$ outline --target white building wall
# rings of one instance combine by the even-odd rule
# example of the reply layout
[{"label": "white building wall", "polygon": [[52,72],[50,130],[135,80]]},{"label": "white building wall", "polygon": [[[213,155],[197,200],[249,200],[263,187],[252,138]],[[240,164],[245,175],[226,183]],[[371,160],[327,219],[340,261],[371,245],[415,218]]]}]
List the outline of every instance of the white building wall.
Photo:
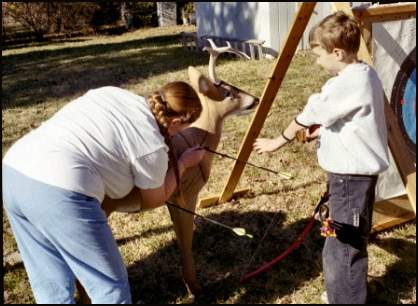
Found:
[{"label": "white building wall", "polygon": [[268,30],[262,19],[269,18],[269,12],[268,8],[270,4],[267,2],[195,2],[198,33],[199,37],[206,35],[210,35],[228,38],[241,39],[241,40],[257,38],[260,36],[265,36]]},{"label": "white building wall", "polygon": [[[253,39],[264,40],[264,50],[266,54],[276,57],[287,37],[288,32],[298,8],[299,2],[195,2],[196,6],[197,30],[198,38],[207,35],[221,37],[225,39],[233,39],[242,40]],[[311,27],[332,12],[331,2],[317,2],[314,12],[310,20],[299,45],[299,49],[304,49],[308,48],[308,34]],[[352,2],[354,6],[371,2]]]}]

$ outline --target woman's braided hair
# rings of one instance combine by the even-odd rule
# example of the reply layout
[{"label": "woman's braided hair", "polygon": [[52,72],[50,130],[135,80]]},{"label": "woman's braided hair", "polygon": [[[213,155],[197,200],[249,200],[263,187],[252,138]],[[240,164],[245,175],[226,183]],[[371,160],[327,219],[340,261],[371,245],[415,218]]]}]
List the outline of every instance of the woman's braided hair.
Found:
[{"label": "woman's braided hair", "polygon": [[192,123],[198,118],[202,110],[202,106],[198,96],[194,89],[189,84],[179,81],[168,83],[158,91],[155,92],[148,97],[148,102],[152,112],[161,128],[165,130],[162,134],[167,134],[170,118],[176,115],[184,123]]},{"label": "woman's braided hair", "polygon": [[170,121],[173,117],[179,118],[185,124],[194,122],[200,115],[202,110],[202,106],[199,97],[193,88],[188,83],[178,81],[168,83],[159,90],[153,93],[148,97],[148,101],[151,111],[156,119],[161,132],[169,149],[168,155],[169,154],[170,163],[174,168],[178,187],[180,182],[179,171],[177,161],[169,133],[168,132]]}]

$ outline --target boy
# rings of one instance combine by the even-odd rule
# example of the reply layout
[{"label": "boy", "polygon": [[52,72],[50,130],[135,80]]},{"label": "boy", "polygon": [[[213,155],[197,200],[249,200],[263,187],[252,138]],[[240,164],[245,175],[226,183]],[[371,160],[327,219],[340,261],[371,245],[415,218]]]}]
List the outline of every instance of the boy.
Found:
[{"label": "boy", "polygon": [[356,58],[360,43],[360,30],[357,21],[342,12],[337,12],[325,18],[311,30],[309,37],[310,45],[317,58],[317,63],[334,76],[325,83],[320,92],[310,96],[304,109],[276,139],[259,138],[254,142],[254,149],[259,153],[274,151],[293,140],[297,131],[316,125],[321,126],[312,133],[307,128],[306,136],[311,139],[319,136],[317,153],[319,165],[328,173],[330,215],[331,221],[340,225],[336,237],[327,237],[322,253],[326,296],[329,303],[365,303],[367,295],[367,278],[368,264],[367,243],[370,232],[377,175],[389,167],[388,148],[384,110],[384,99],[382,85],[374,69]]}]

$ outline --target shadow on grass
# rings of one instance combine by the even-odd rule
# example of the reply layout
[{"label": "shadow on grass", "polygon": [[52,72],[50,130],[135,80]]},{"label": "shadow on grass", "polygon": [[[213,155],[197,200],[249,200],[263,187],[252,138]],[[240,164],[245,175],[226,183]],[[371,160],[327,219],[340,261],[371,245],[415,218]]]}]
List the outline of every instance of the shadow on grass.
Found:
[{"label": "shadow on grass", "polygon": [[172,226],[165,226],[167,227],[162,227],[155,229],[150,229],[140,235],[138,235],[127,237],[117,239],[116,242],[119,245],[123,245],[137,240],[146,238],[164,233],[171,230],[172,228]]},{"label": "shadow on grass", "polygon": [[24,48],[39,47],[48,45],[55,44],[70,42],[85,42],[91,40],[91,38],[89,37],[83,37],[81,38],[65,38],[53,39],[46,41],[43,42],[29,41],[10,43],[2,46],[2,51],[12,50]]},{"label": "shadow on grass", "polygon": [[[307,224],[308,219],[298,221],[284,228],[285,215],[280,212],[276,214],[259,212],[254,212],[237,215],[233,212],[225,212],[221,214],[207,216],[234,227],[242,227],[255,236],[253,240],[235,235],[230,231],[203,221],[199,225],[195,231],[193,248],[195,261],[199,276],[205,286],[205,294],[196,299],[195,303],[214,303],[225,302],[236,295],[244,289],[247,293],[241,294],[239,300],[233,303],[263,303],[271,301],[278,297],[292,293],[294,289],[311,279],[316,278],[321,272],[321,254],[323,239],[317,234],[319,229],[316,225],[303,244],[277,265],[270,271],[242,285],[238,284],[240,277],[247,271],[253,270],[264,262],[270,261],[288,248]],[[128,271],[132,291],[133,301],[141,300],[146,303],[173,303],[188,295],[182,281],[180,257],[175,240],[173,242],[144,259],[136,262],[128,267]],[[274,217],[274,223],[268,232],[251,263],[251,267],[247,267],[251,257],[257,248],[266,228],[272,221]]]},{"label": "shadow on grass", "polygon": [[322,182],[313,180],[312,181],[304,182],[293,185],[287,185],[277,188],[275,188],[271,190],[264,190],[260,192],[254,193],[256,192],[248,192],[244,195],[241,197],[247,199],[252,199],[256,198],[261,195],[274,195],[279,194],[285,192],[294,191],[307,188],[314,185],[318,185]]},{"label": "shadow on grass", "polygon": [[[249,304],[270,303],[278,298],[290,295],[307,281],[316,279],[322,272],[322,261],[321,254],[324,240],[319,234],[319,223],[316,224],[301,246],[267,272],[241,285],[238,280],[247,272],[253,271],[264,263],[271,260],[286,250],[307,225],[309,219],[302,219],[284,227],[285,215],[281,212],[277,213],[255,212],[240,214],[232,211],[206,216],[234,227],[244,227],[247,232],[254,235],[254,240],[236,236],[230,231],[202,220],[195,231],[193,247],[194,257],[199,278],[205,286],[205,294],[196,298],[195,303],[200,304],[228,303]],[[167,245],[148,257],[136,262],[128,267],[128,271],[132,292],[133,301],[162,304],[184,302],[187,295],[186,289],[182,282],[180,257],[175,239]],[[400,260],[388,267],[386,274],[378,280],[369,281],[369,303],[399,303],[399,299],[408,294],[415,285],[416,275],[416,244],[408,240],[390,238],[379,240],[372,241],[389,252],[398,256]],[[249,261],[259,245],[261,239],[273,219],[273,224],[248,267]],[[158,233],[170,230],[170,226],[153,230]],[[142,238],[135,235],[134,239]]]},{"label": "shadow on grass", "polygon": [[[198,225],[194,238],[194,256],[200,279],[206,284],[205,295],[198,297],[194,303],[200,304],[229,303],[239,304],[270,303],[276,299],[291,294],[307,281],[315,279],[322,273],[321,252],[324,240],[318,234],[319,225],[317,223],[302,245],[270,270],[242,285],[239,284],[239,279],[245,272],[252,271],[263,263],[271,260],[289,247],[308,222],[308,219],[303,219],[284,227],[285,216],[282,212],[276,213],[251,212],[238,215],[232,211],[219,214],[206,216],[232,226],[243,227],[255,236],[253,240],[236,236],[232,232],[203,221]],[[182,281],[180,257],[175,239],[167,245],[151,255],[127,267],[133,300],[153,304],[165,304],[179,302],[186,297],[187,293]],[[400,260],[387,267],[385,275],[369,282],[369,304],[399,304],[401,299],[410,293],[416,282],[416,243],[409,239],[386,238],[374,239],[371,243],[377,245],[388,252],[397,256]],[[170,225],[149,230],[141,235],[118,239],[119,246],[131,241],[173,230]],[[273,219],[273,226],[264,239],[252,262],[251,267],[247,267],[251,257],[256,250],[263,235]],[[24,272],[23,265],[16,265],[13,270]]]},{"label": "shadow on grass", "polygon": [[208,53],[199,54],[186,50],[180,46],[180,34],[173,35],[158,36],[122,42],[97,44],[82,46],[69,46],[61,49],[37,50],[22,54],[13,54],[2,56],[3,63],[2,68],[3,76],[2,81],[2,105],[3,109],[15,106],[28,106],[51,99],[56,99],[81,95],[90,89],[108,85],[115,86],[121,86],[130,82],[141,82],[152,76],[182,70],[191,65],[202,65],[208,63]]},{"label": "shadow on grass", "polygon": [[397,256],[400,259],[386,268],[386,273],[381,277],[372,279],[369,283],[369,298],[368,303],[375,304],[397,304],[401,303],[400,300],[411,293],[411,288],[416,287],[416,242],[407,239],[389,238],[382,239],[376,239],[371,242],[375,244],[388,252]]}]

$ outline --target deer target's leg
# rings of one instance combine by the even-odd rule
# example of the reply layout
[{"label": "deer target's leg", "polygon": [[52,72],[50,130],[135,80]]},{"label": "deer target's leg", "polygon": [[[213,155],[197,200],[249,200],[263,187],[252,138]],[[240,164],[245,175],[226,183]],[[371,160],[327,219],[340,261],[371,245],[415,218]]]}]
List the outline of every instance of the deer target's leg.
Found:
[{"label": "deer target's leg", "polygon": [[[192,251],[193,229],[194,216],[186,212],[180,210],[174,207],[169,207],[170,213],[177,239],[177,243],[180,250],[182,265],[183,278],[188,289],[191,293],[195,294],[201,292],[201,287],[197,278]],[[192,208],[194,212],[194,205],[189,205],[188,209]],[[190,203],[190,200],[185,202]],[[196,200],[195,197],[193,204]]]}]

